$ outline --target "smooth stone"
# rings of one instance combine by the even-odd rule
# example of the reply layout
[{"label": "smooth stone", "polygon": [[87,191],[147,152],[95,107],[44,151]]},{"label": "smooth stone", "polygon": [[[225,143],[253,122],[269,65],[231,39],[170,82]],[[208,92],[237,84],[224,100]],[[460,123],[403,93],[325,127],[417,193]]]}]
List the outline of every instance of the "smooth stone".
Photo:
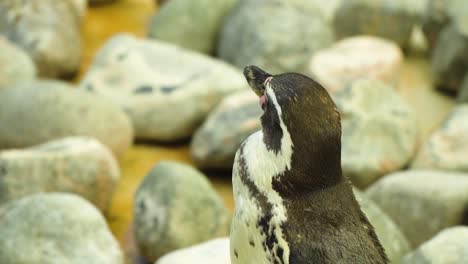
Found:
[{"label": "smooth stone", "polygon": [[315,52],[330,45],[333,40],[333,33],[331,27],[324,17],[320,10],[314,3],[307,0],[239,0],[225,21],[221,34],[218,49],[218,56],[242,69],[247,65],[255,65],[266,70],[271,73],[277,74],[291,71],[305,73],[308,61]]},{"label": "smooth stone", "polygon": [[333,25],[334,24],[335,33],[339,39],[356,35],[369,35],[376,36],[394,41],[399,45],[403,47],[408,47],[409,45],[414,25],[421,20],[422,16],[425,12],[428,0],[414,0],[410,1],[406,0],[348,0],[342,2],[335,14]]},{"label": "smooth stone", "polygon": [[116,240],[109,229],[104,218],[98,210],[83,198],[70,194],[55,193],[51,194],[39,194],[26,197],[8,204],[0,209],[0,263],[56,263],[79,264],[124,264],[123,255]]},{"label": "smooth stone", "polygon": [[207,240],[228,235],[231,216],[222,199],[216,192],[206,177],[198,171],[187,165],[166,161],[157,164],[145,178],[135,194],[134,211],[134,234],[141,253],[148,261],[153,262],[163,255],[173,251],[200,243]]},{"label": "smooth stone", "polygon": [[429,169],[468,172],[468,116],[468,104],[460,104],[454,108],[452,112],[444,122],[440,128],[435,131],[420,149],[412,165],[412,168],[419,169]]},{"label": "smooth stone", "polygon": [[70,78],[74,76],[78,70],[81,62],[80,26],[81,22],[81,16],[75,4],[68,0],[57,1],[55,0],[25,0],[21,1],[15,0],[2,0],[0,3],[0,35],[4,35],[9,39],[28,53],[34,61],[37,67],[39,75],[43,77],[53,77]]},{"label": "smooth stone", "polygon": [[57,140],[30,148],[14,150],[0,151],[0,206],[5,203],[14,200],[39,192],[67,192],[74,193],[83,197],[105,212],[109,208],[112,196],[117,186],[120,176],[119,166],[112,153],[104,146],[95,139],[74,137]]},{"label": "smooth stone", "polygon": [[6,89],[0,89],[0,124],[9,124],[0,126],[0,149],[19,148],[34,146],[52,140],[72,136],[81,136],[94,137],[108,147],[118,156],[122,154],[131,146],[133,139],[133,132],[129,119],[117,106],[103,98],[78,90],[66,83],[55,81],[31,81],[12,86]]},{"label": "smooth stone", "polygon": [[448,228],[440,232],[434,237],[420,246],[420,247],[410,254],[405,257],[402,262],[404,264],[455,264],[468,263],[468,227],[464,226],[458,226],[456,227]]},{"label": "smooth stone", "polygon": [[174,251],[162,257],[162,258],[155,262],[155,264],[222,264],[231,264],[230,257],[229,241],[229,237],[225,238],[221,238],[212,240],[190,247]]},{"label": "smooth stone", "polygon": [[213,169],[232,169],[234,159],[236,151],[243,141],[253,133],[261,129],[260,118],[263,112],[259,105],[259,99],[257,95],[251,91],[247,90],[226,97],[208,117],[201,127],[195,133],[190,147],[192,157],[198,167]]},{"label": "smooth stone", "polygon": [[[432,55],[432,72],[435,85],[442,90],[452,94],[457,94],[461,87],[466,74],[468,71],[468,29],[466,32],[460,31],[460,29],[454,22],[443,29],[438,39]],[[467,13],[468,11],[468,4],[467,6]]]},{"label": "smooth stone", "polygon": [[100,95],[117,104],[129,115],[135,129],[136,137],[140,139],[164,141],[168,142],[175,141],[189,137],[218,103],[227,95],[234,92],[246,89],[247,85],[241,72],[224,62],[156,40],[142,40],[126,35],[119,35],[111,39],[99,53],[81,84],[81,89]]},{"label": "smooth stone", "polygon": [[219,32],[223,24],[225,18],[237,0],[200,0],[196,1],[190,0],[172,0],[159,9],[152,20],[149,30],[149,37],[174,44],[187,49],[207,54],[214,54],[218,39]]},{"label": "smooth stone", "polygon": [[18,82],[35,79],[36,75],[36,68],[34,63],[28,55],[21,49],[15,46],[15,45],[5,38],[0,36],[0,89],[3,87],[14,84]]},{"label": "smooth stone", "polygon": [[404,168],[410,161],[416,152],[418,133],[417,123],[414,115],[409,107],[393,88],[378,80],[362,79],[352,83],[335,96],[335,101],[341,114],[342,122],[342,166],[344,175],[350,178],[353,184],[359,188],[365,188],[386,174]]},{"label": "smooth stone", "polygon": [[390,41],[370,36],[359,36],[344,39],[338,42],[331,47],[320,51],[315,54],[310,61],[308,69],[309,74],[315,77],[317,81],[323,85],[329,92],[334,93],[344,88],[353,81],[363,78],[374,78],[382,81],[392,86],[397,86],[400,76],[403,60],[403,54],[399,46]]},{"label": "smooth stone", "polygon": [[468,196],[468,174],[464,173],[459,173],[436,171],[411,170],[392,174],[384,177],[366,190],[366,194],[384,211],[389,215],[400,228],[413,247],[416,247],[423,243],[445,228],[466,223]]},{"label": "smooth stone", "polygon": [[355,196],[360,205],[362,210],[375,229],[378,238],[384,248],[388,258],[392,264],[398,264],[403,256],[411,250],[410,244],[402,232],[389,216],[384,212],[371,200],[363,193],[355,189],[354,190]]}]

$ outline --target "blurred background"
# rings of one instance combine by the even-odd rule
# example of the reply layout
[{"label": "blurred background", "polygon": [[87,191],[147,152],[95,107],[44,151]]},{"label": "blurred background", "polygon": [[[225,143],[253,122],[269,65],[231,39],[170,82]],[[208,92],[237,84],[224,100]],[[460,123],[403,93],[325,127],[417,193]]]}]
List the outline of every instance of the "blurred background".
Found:
[{"label": "blurred background", "polygon": [[243,66],[254,64],[271,73],[298,72],[314,78],[328,89],[342,115],[342,171],[352,182],[359,201],[378,234],[392,263],[468,263],[468,178],[468,1],[464,0],[170,0],[163,1],[145,0],[0,0],[0,263],[149,263],[168,264],[191,263],[229,263],[228,234],[234,205],[231,182],[231,170],[236,149],[249,135],[260,129],[258,98],[248,87],[242,74]]}]

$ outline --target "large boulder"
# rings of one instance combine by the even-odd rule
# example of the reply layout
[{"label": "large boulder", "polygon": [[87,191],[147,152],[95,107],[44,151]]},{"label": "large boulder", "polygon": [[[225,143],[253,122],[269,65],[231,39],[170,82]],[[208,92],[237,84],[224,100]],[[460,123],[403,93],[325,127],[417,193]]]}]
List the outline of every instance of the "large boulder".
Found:
[{"label": "large boulder", "polygon": [[420,149],[418,154],[413,162],[412,167],[416,169],[428,169],[443,170],[468,172],[468,116],[468,104],[462,104],[456,107],[439,129],[435,131]]},{"label": "large boulder", "polygon": [[18,199],[38,192],[70,192],[80,195],[96,205],[101,210],[105,211],[109,208],[112,196],[117,185],[120,175],[118,164],[111,152],[104,146],[96,140],[88,138],[68,138],[49,142],[29,149],[0,151],[0,205],[12,200]]},{"label": "large boulder", "polygon": [[39,74],[44,77],[56,77],[71,78],[78,70],[80,64],[81,58],[80,31],[79,26],[81,22],[81,14],[76,4],[69,0],[58,1],[54,0],[26,0],[22,1],[14,0],[2,0],[0,3],[0,35],[4,35],[27,52],[34,60],[38,69]]},{"label": "large boulder", "polygon": [[55,194],[40,194],[29,196],[8,204],[0,209],[0,263],[56,263],[79,264],[124,264],[123,255],[117,242],[110,231],[103,216],[97,209],[85,200],[75,195],[69,194],[53,193]]},{"label": "large boulder", "polygon": [[223,24],[225,17],[231,9],[237,0],[200,0],[196,1],[190,0],[172,0],[160,8],[153,19],[150,26],[148,37],[172,43],[188,49],[207,54],[214,54],[217,43],[219,32]]},{"label": "large boulder", "polygon": [[17,47],[12,43],[5,38],[0,36],[0,88],[11,85],[21,81],[26,81],[34,79],[36,76],[36,68],[34,63],[28,55],[21,49]]},{"label": "large boulder", "polygon": [[197,166],[212,169],[232,169],[235,154],[238,148],[241,144],[248,136],[261,129],[260,117],[263,113],[258,102],[258,96],[250,90],[246,90],[232,95],[225,98],[209,116],[201,127],[196,131],[191,144],[191,154]]},{"label": "large boulder", "polygon": [[344,39],[338,42],[329,48],[317,52],[312,58],[308,66],[308,73],[316,78],[329,92],[334,93],[344,88],[353,81],[363,78],[373,78],[378,79],[392,86],[396,86],[398,83],[403,60],[403,55],[401,49],[393,42],[370,36],[358,36]]},{"label": "large boulder", "polygon": [[290,71],[305,72],[307,63],[311,55],[318,50],[330,45],[333,39],[332,31],[318,7],[312,1],[298,0],[239,0],[226,20],[221,33],[218,49],[218,55],[223,59],[241,68],[253,64],[276,74]]},{"label": "large boulder", "polygon": [[[443,29],[438,39],[432,55],[432,70],[434,81],[438,88],[452,94],[457,94],[462,87],[462,83],[468,71],[468,19],[467,19],[465,28],[455,22],[455,21]],[[467,13],[468,11],[468,4],[467,6]]]},{"label": "large boulder", "polygon": [[364,188],[386,174],[403,168],[409,163],[416,151],[417,139],[417,127],[415,118],[411,110],[393,89],[381,81],[369,79],[362,79],[352,83],[336,95],[335,99],[342,118],[342,166],[344,174],[349,177],[354,185],[360,188]]},{"label": "large boulder", "polygon": [[334,23],[335,32],[338,38],[343,38],[356,35],[371,35],[389,39],[397,43],[403,47],[407,47],[409,44],[413,27],[421,18],[426,9],[427,0],[414,0],[410,1],[406,0],[347,0],[342,2],[335,14]]},{"label": "large boulder", "polygon": [[440,232],[430,240],[426,242],[413,252],[409,254],[403,259],[402,264],[455,264],[468,263],[468,227],[464,226],[458,226],[456,227],[448,228]]},{"label": "large boulder", "polygon": [[231,217],[221,198],[213,188],[205,176],[190,166],[171,162],[161,162],[155,166],[145,178],[135,194],[134,215],[134,233],[140,251],[147,260],[152,262],[163,255],[172,251],[197,244],[210,239],[228,235]]},{"label": "large boulder", "polygon": [[424,14],[422,22],[422,29],[425,36],[431,49],[435,47],[439,36],[441,31],[449,24],[453,17],[456,13],[456,5],[461,4],[465,0],[428,0],[426,11]]},{"label": "large boulder", "polygon": [[389,175],[383,178],[368,189],[366,193],[378,206],[390,216],[403,232],[413,247],[416,247],[436,234],[441,230],[445,228],[466,223],[466,217],[468,214],[468,174],[433,171],[414,171],[410,170]]},{"label": "large boulder", "polygon": [[221,101],[223,97],[233,92],[246,89],[247,85],[240,71],[225,63],[215,59],[183,49],[173,45],[154,40],[140,40],[127,35],[120,35],[115,37],[106,44],[98,54],[81,84],[81,89],[103,96],[119,105],[130,117],[134,126],[136,137],[140,139],[164,141],[174,141],[186,138],[192,135],[195,130],[214,107]]},{"label": "large boulder", "polygon": [[131,145],[133,138],[133,131],[128,117],[114,104],[104,99],[76,89],[65,83],[53,81],[31,81],[18,84],[0,90],[0,125],[0,141],[0,149],[29,147],[55,139],[71,136],[83,136],[94,137],[110,148],[115,154],[120,155]]},{"label": "large boulder", "polygon": [[174,251],[164,256],[154,263],[156,264],[223,264],[231,264],[230,257],[229,241],[229,237],[225,238],[215,239],[190,247]]}]

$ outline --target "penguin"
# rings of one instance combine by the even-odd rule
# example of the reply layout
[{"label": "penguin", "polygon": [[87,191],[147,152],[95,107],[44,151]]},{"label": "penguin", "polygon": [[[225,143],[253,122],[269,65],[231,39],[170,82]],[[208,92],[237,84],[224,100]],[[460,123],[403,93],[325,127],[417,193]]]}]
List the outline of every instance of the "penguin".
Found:
[{"label": "penguin", "polygon": [[343,176],[341,166],[341,124],[340,115],[334,102],[327,92],[320,84],[308,77],[297,73],[289,73],[272,75],[255,66],[247,66],[244,70],[245,77],[250,86],[259,97],[259,103],[264,112],[261,118],[261,130],[249,136],[239,148],[235,156],[232,178],[235,208],[230,235],[230,254],[232,264],[305,264],[309,263],[328,264],[344,263],[349,264],[383,264],[389,262],[385,252],[370,222],[362,211],[353,193],[349,180]]}]

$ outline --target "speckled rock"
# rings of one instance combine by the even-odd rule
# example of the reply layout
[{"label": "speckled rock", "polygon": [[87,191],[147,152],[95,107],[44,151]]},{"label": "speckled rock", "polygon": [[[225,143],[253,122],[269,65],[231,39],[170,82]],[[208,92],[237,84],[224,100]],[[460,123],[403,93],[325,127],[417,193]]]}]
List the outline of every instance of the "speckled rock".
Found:
[{"label": "speckled rock", "polygon": [[[443,29],[438,39],[432,55],[432,71],[435,85],[440,89],[450,93],[455,94],[460,90],[463,81],[468,70],[468,29],[463,30],[456,23],[452,23]],[[468,28],[468,20],[465,25]]]},{"label": "speckled rock", "polygon": [[213,188],[205,176],[190,166],[171,162],[161,162],[154,167],[144,180],[136,192],[134,208],[134,234],[140,250],[147,260],[152,262],[163,255],[172,251],[194,245],[213,238],[228,235],[231,217],[221,198]]},{"label": "speckled rock", "polygon": [[429,239],[442,229],[449,227],[466,223],[466,216],[468,213],[468,174],[433,171],[426,171],[410,170],[389,175],[383,178],[368,189],[366,193],[379,207],[389,215],[400,228],[414,248]]},{"label": "speckled rock", "polygon": [[408,241],[397,225],[393,221],[390,217],[386,214],[371,200],[364,194],[355,189],[354,191],[356,198],[360,205],[362,210],[365,214],[370,222],[374,227],[379,240],[384,248],[388,258],[392,264],[398,264],[403,256],[411,250],[411,248]]},{"label": "speckled rock", "polygon": [[213,54],[216,48],[219,32],[223,24],[224,19],[231,9],[237,0],[200,0],[196,1],[190,0],[172,0],[166,4],[157,12],[152,21],[149,31],[149,37],[163,41],[169,42],[188,49],[207,54]]},{"label": "speckled rock", "polygon": [[354,185],[363,189],[387,173],[401,169],[407,165],[415,153],[417,142],[417,127],[415,118],[411,110],[392,88],[380,81],[368,79],[362,79],[352,83],[340,92],[336,94],[335,101],[341,113],[342,123],[342,166],[344,174],[349,177]]},{"label": "speckled rock", "polygon": [[229,237],[225,238],[222,238],[211,240],[207,242],[172,252],[162,257],[162,258],[155,262],[155,264],[222,264],[231,264],[230,257],[229,241]]},{"label": "speckled rock", "polygon": [[468,227],[462,226],[458,226],[456,227],[448,228],[442,231],[430,240],[421,245],[418,249],[405,257],[402,262],[404,264],[455,264],[468,263]]},{"label": "speckled rock", "polygon": [[248,88],[241,72],[224,62],[165,43],[153,40],[140,40],[127,35],[120,35],[109,41],[99,53],[81,84],[81,88],[105,97],[119,105],[130,117],[134,126],[136,137],[142,139],[164,141],[176,141],[191,136],[195,130],[214,107],[227,95]]},{"label": "speckled rock", "polygon": [[408,47],[413,27],[421,18],[426,9],[427,0],[414,0],[410,1],[406,0],[348,0],[342,2],[335,14],[334,23],[335,32],[338,38],[342,38],[357,35],[373,35],[392,40],[401,46]]},{"label": "speckled rock", "polygon": [[79,26],[81,22],[79,11],[76,4],[68,0],[61,1],[51,0],[26,0],[22,1],[14,0],[2,0],[0,3],[0,35],[4,35],[27,52],[34,60],[38,69],[39,74],[44,77],[58,77],[69,78],[75,75],[79,67],[81,58],[80,31]]},{"label": "speckled rock", "polygon": [[359,36],[345,39],[335,44],[330,48],[317,52],[312,58],[309,64],[308,72],[330,92],[335,93],[344,88],[348,84],[360,78],[373,78],[378,79],[393,86],[398,85],[403,58],[402,52],[398,46],[391,41],[369,36]]},{"label": "speckled rock", "polygon": [[17,47],[5,38],[0,36],[0,89],[5,86],[11,85],[17,82],[34,79],[36,76],[36,68],[34,63],[28,55],[24,51]]},{"label": "speckled rock", "polygon": [[412,165],[413,168],[419,169],[423,168],[440,170],[459,171],[468,172],[468,117],[468,104],[462,104],[454,108],[454,110],[440,128],[433,133],[425,144],[421,148],[417,156]]},{"label": "speckled rock", "polygon": [[331,28],[326,21],[320,10],[313,2],[305,0],[280,0],[276,1],[266,0],[239,0],[226,20],[221,33],[218,49],[218,55],[223,59],[241,68],[251,64],[256,65],[274,74],[291,71],[300,72],[306,72],[307,63],[311,55],[318,50],[330,45],[333,39],[333,34]]},{"label": "speckled rock", "polygon": [[111,233],[104,218],[97,209],[85,200],[75,195],[69,194],[53,193],[55,194],[39,194],[30,196],[8,204],[0,209],[0,257],[0,263],[40,263],[95,264],[123,264],[123,255],[116,240]]},{"label": "speckled rock", "polygon": [[55,139],[71,136],[86,136],[96,138],[112,150],[115,154],[119,155],[129,148],[133,139],[133,134],[131,124],[127,116],[115,105],[103,99],[73,88],[73,86],[65,83],[53,81],[33,81],[23,83],[4,89],[0,89],[0,124],[9,124],[0,126],[0,149],[29,147]]},{"label": "speckled rock", "polygon": [[118,164],[111,152],[104,146],[93,138],[68,138],[49,142],[45,144],[26,149],[18,150],[0,151],[0,205],[12,200],[18,199],[38,192],[70,192],[80,195],[96,205],[101,210],[105,211],[109,208],[112,196],[117,185],[120,176]]},{"label": "speckled rock", "polygon": [[259,105],[259,100],[257,95],[251,91],[247,90],[229,96],[225,98],[209,116],[201,127],[196,131],[191,144],[191,154],[197,166],[205,168],[216,169],[232,169],[235,154],[238,148],[245,139],[253,133],[261,129],[260,117],[263,113]]}]

